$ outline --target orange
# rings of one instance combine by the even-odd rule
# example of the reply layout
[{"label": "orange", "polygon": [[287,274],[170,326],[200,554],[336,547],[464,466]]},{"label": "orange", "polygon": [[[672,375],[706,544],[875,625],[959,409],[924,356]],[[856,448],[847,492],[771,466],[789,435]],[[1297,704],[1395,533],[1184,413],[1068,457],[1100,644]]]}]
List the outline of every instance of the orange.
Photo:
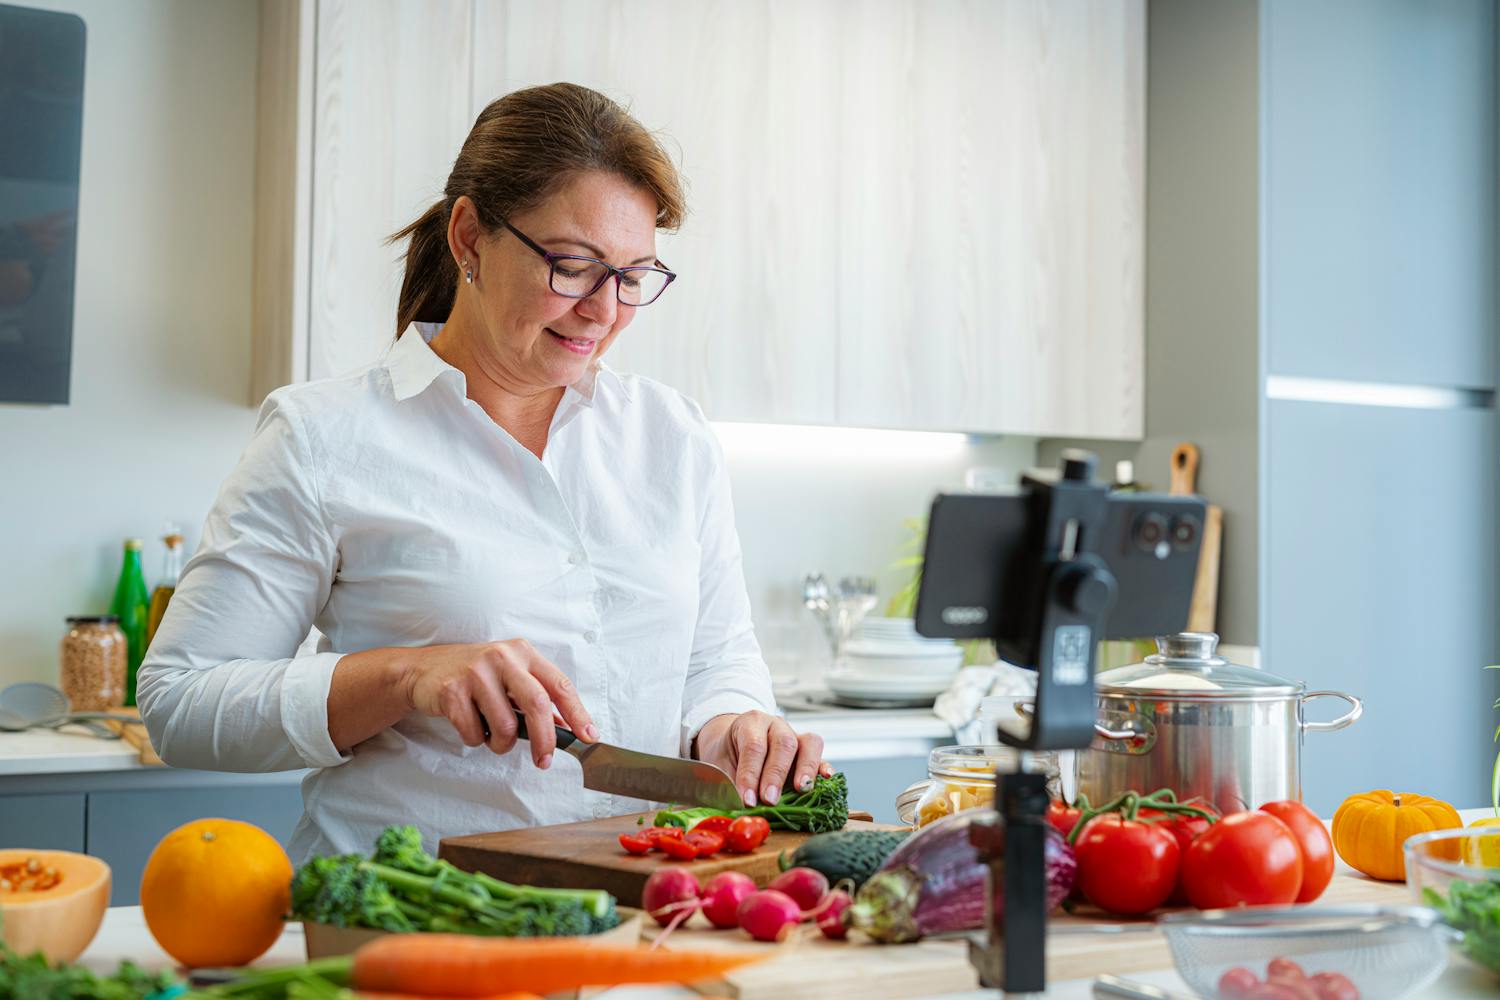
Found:
[{"label": "orange", "polygon": [[193,821],[169,833],[155,848],[143,873],[140,896],[146,923],[162,949],[189,968],[247,965],[268,950],[281,934],[289,907],[292,867],[285,852],[273,837],[254,825],[234,820],[212,818]]}]

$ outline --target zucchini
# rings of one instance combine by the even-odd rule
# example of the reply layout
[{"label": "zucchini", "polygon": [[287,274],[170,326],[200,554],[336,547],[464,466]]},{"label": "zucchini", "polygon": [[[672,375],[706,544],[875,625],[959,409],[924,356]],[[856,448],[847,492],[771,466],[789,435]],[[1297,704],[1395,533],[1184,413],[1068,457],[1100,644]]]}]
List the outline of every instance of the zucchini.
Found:
[{"label": "zucchini", "polygon": [[798,847],[789,858],[784,850],[777,861],[783,871],[793,867],[808,867],[820,872],[834,885],[845,879],[851,880],[857,888],[879,869],[886,859],[909,835],[909,831],[843,830],[813,836]]}]

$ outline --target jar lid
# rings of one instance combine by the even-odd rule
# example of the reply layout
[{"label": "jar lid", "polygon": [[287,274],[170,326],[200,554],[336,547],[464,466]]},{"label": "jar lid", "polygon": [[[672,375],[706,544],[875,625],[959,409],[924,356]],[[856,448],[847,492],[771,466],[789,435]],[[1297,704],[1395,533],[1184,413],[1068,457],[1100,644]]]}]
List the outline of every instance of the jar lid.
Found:
[{"label": "jar lid", "polygon": [[70,616],[65,619],[68,624],[113,624],[119,621],[118,616],[111,614],[104,614],[102,615],[90,615]]},{"label": "jar lid", "polygon": [[1024,762],[1025,769],[1034,772],[1056,772],[1058,764],[1056,753],[1051,751],[1034,751],[1024,752],[1003,744],[985,745],[961,745],[938,747],[930,752],[928,770],[929,777],[993,783],[997,769],[1012,771],[1018,770]]},{"label": "jar lid", "polygon": [[1143,662],[1102,672],[1095,678],[1099,692],[1117,695],[1149,694],[1153,697],[1171,699],[1229,698],[1251,696],[1291,696],[1301,693],[1305,685],[1258,669],[1230,663],[1215,652],[1220,638],[1214,633],[1189,633],[1157,637],[1158,652],[1146,657]]}]

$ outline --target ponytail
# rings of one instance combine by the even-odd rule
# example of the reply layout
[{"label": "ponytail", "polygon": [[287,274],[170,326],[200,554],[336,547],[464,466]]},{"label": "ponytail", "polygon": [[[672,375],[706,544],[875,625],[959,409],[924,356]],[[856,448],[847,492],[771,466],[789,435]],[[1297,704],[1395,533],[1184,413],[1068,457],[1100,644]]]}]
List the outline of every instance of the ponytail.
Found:
[{"label": "ponytail", "polygon": [[409,239],[405,257],[405,272],[398,300],[396,331],[397,338],[414,322],[445,323],[454,305],[458,275],[447,244],[447,230],[449,217],[448,201],[444,199],[434,204],[423,215],[387,240],[389,244]]}]

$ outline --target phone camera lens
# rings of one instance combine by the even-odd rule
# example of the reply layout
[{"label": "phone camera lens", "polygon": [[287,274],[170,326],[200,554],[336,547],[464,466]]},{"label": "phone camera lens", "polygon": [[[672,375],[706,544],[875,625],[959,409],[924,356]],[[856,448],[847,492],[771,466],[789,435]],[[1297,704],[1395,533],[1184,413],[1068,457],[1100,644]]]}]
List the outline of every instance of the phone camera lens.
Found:
[{"label": "phone camera lens", "polygon": [[1134,529],[1134,541],[1139,548],[1145,551],[1154,553],[1160,543],[1168,536],[1168,522],[1164,516],[1156,512],[1148,512],[1137,518]]},{"label": "phone camera lens", "polygon": [[1172,523],[1172,541],[1179,548],[1185,549],[1189,548],[1197,542],[1200,532],[1200,526],[1197,518],[1189,516],[1175,518]]}]

